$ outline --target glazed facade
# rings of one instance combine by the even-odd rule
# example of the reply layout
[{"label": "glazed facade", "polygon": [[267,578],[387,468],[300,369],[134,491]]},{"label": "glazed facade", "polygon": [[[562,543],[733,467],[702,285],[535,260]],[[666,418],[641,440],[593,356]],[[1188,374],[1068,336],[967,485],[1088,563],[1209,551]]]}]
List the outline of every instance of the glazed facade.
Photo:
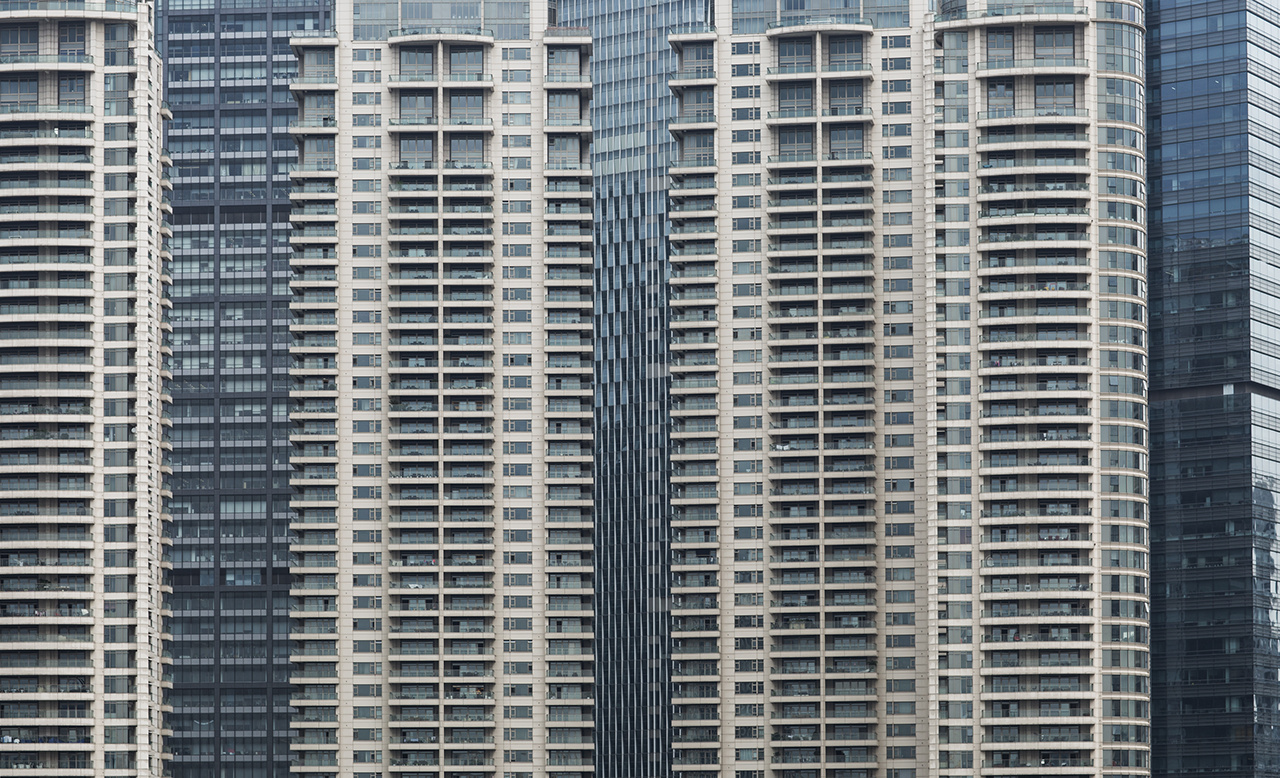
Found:
[{"label": "glazed facade", "polygon": [[1276,438],[1280,375],[1275,362],[1277,334],[1272,315],[1280,304],[1275,267],[1278,229],[1273,217],[1277,195],[1271,160],[1276,159],[1276,58],[1280,53],[1280,16],[1266,4],[1241,2],[1203,3],[1162,0],[1149,6],[1151,212],[1153,596],[1153,773],[1166,776],[1208,773],[1245,776],[1280,774],[1280,746],[1277,741],[1280,654],[1275,643],[1277,456],[1271,441]]},{"label": "glazed facade", "polygon": [[288,126],[297,113],[288,85],[298,70],[289,41],[292,33],[321,27],[321,5],[307,2],[252,3],[203,1],[167,4],[160,18],[157,44],[166,60],[167,98],[174,111],[165,142],[174,160],[173,313],[175,352],[172,383],[174,431],[171,457],[175,548],[172,598],[174,675],[169,744],[175,778],[204,778],[224,774],[261,778],[289,773],[289,509],[290,487],[288,402],[289,332],[289,169],[298,157]]},{"label": "glazed facade", "polygon": [[1146,308],[1143,8],[1123,1],[1092,4],[942,4],[934,16],[924,4],[749,13],[719,5],[708,23],[672,28],[675,155],[670,162],[671,644],[672,770],[689,777],[857,778],[932,775],[1145,775],[1150,770],[1146,438]]},{"label": "glazed facade", "polygon": [[160,775],[165,755],[162,734],[170,662],[164,649],[168,625],[163,603],[169,563],[168,519],[161,460],[168,443],[166,379],[168,354],[167,160],[161,149],[161,63],[154,52],[151,3],[8,3],[0,9],[0,341],[0,466],[0,683],[0,769],[62,774]]},{"label": "glazed facade", "polygon": [[593,166],[597,220],[595,240],[595,480],[597,591],[596,618],[598,774],[612,776],[661,776],[669,773],[670,727],[670,619],[667,595],[670,585],[670,455],[666,164],[675,146],[667,124],[674,115],[675,100],[666,82],[677,61],[663,34],[668,27],[705,17],[704,3],[688,1],[637,3],[630,0],[577,0],[559,4],[563,24],[588,26],[593,39],[592,82]]},{"label": "glazed facade", "polygon": [[593,772],[592,302],[591,41],[586,29],[556,27],[545,6],[503,3],[435,4],[338,3],[334,30],[292,39],[301,66],[292,88],[300,110],[292,126],[301,150],[292,175],[292,324],[293,602],[294,772],[322,776],[586,776]]}]

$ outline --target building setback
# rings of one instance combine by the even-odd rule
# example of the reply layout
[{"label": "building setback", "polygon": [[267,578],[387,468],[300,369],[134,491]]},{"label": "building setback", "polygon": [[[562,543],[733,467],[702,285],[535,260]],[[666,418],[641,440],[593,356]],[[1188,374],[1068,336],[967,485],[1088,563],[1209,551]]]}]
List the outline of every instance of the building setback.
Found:
[{"label": "building setback", "polygon": [[292,39],[301,67],[294,83],[300,156],[293,179],[292,430],[294,476],[293,623],[295,773],[323,776],[557,776],[593,773],[592,354],[590,39],[585,29],[557,27],[543,3],[422,3],[402,13],[393,5],[339,3],[333,30]]},{"label": "building setback", "polygon": [[[1143,9],[1136,3],[951,3],[874,3],[859,11],[719,4],[671,29],[674,155],[669,161],[670,644],[666,657],[637,645],[635,660],[669,668],[671,772],[691,777],[851,778],[930,775],[1145,775],[1149,770]],[[638,694],[608,683],[600,687],[600,710],[619,710]],[[660,623],[660,599],[633,604],[633,622]],[[624,602],[606,570],[598,583],[602,602]],[[609,776],[634,774],[604,757]],[[634,84],[634,71],[613,71],[611,78]],[[596,104],[602,116],[625,100]]]},{"label": "building setback", "polygon": [[293,32],[319,29],[323,19],[319,3],[256,4],[206,1],[166,4],[159,19],[157,44],[166,60],[167,96],[175,115],[167,125],[167,147],[174,160],[174,379],[167,385],[173,397],[174,447],[170,460],[175,547],[172,597],[174,680],[168,724],[174,778],[213,778],[225,772],[241,778],[278,778],[289,773],[289,429],[289,168],[298,156],[288,125],[297,117],[288,84],[298,70],[289,41]]},{"label": "building setback", "polygon": [[0,22],[0,340],[0,517],[0,744],[0,769],[158,776],[163,770],[162,716],[168,671],[164,603],[169,545],[161,460],[168,438],[164,388],[168,355],[167,159],[160,149],[159,123],[169,114],[161,102],[161,64],[152,47],[152,4],[48,2],[7,4]]}]

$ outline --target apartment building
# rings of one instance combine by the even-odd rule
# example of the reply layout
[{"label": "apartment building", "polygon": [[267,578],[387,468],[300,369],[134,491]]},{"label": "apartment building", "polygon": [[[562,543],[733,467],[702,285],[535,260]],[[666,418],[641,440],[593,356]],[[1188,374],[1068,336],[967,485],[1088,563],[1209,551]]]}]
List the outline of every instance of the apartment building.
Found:
[{"label": "apartment building", "polygon": [[669,163],[671,480],[671,770],[688,778],[856,778],[934,775],[1144,775],[1150,770],[1149,715],[1143,7],[1122,1],[1095,3],[869,3],[860,11],[718,4],[700,21],[672,28],[675,157]]},{"label": "apartment building", "polygon": [[160,775],[163,761],[162,725],[167,679],[165,592],[168,544],[161,461],[169,437],[164,388],[168,355],[167,159],[159,146],[159,124],[169,113],[161,101],[161,63],[151,47],[153,4],[126,2],[6,3],[0,23],[0,359],[0,517],[0,769],[62,774]]},{"label": "apartment building", "polygon": [[478,3],[378,5],[339,2],[334,11],[335,29],[295,35],[298,159],[291,175],[293,273],[291,372],[294,515],[292,609],[295,773],[324,776],[573,776],[593,773],[592,352],[590,38],[584,29],[558,27],[544,4]]},{"label": "apartment building", "polygon": [[173,320],[175,348],[171,383],[174,448],[170,458],[175,567],[172,593],[174,681],[168,725],[174,778],[213,778],[224,773],[244,778],[289,774],[289,512],[290,486],[288,401],[290,264],[288,187],[290,166],[298,157],[288,124],[297,117],[288,84],[298,71],[289,40],[293,31],[320,29],[323,17],[319,3],[253,4],[229,1],[166,4],[158,20],[157,45],[166,61],[167,97],[175,116],[166,126],[168,149],[174,161]]}]

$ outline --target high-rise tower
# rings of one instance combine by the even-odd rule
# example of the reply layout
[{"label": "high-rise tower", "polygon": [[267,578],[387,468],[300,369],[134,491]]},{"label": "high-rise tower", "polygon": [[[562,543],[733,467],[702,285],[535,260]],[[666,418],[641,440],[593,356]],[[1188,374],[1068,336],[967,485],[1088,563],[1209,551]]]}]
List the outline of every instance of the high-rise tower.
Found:
[{"label": "high-rise tower", "polygon": [[11,2],[0,7],[0,297],[0,512],[0,769],[155,776],[163,771],[162,717],[169,660],[164,650],[168,544],[161,461],[168,437],[163,382],[167,369],[167,182],[159,125],[169,112],[161,102],[161,64],[153,48],[152,3]]},{"label": "high-rise tower", "polygon": [[293,331],[294,596],[295,771],[301,774],[369,778],[389,772],[409,776],[574,776],[593,771],[592,354],[590,39],[585,29],[557,27],[545,3],[339,3],[333,30],[292,39],[301,67],[294,84],[300,156],[293,174]]},{"label": "high-rise tower", "polygon": [[794,778],[944,775],[1143,775],[1149,770],[1143,30],[1141,5],[1122,1],[1090,4],[941,3],[869,3],[861,10],[719,4],[706,25],[672,29],[675,157],[670,161],[671,571],[672,764],[679,775]]},{"label": "high-rise tower", "polygon": [[290,267],[288,173],[298,154],[288,126],[297,115],[288,84],[297,71],[289,36],[323,25],[320,3],[295,1],[255,5],[227,2],[166,3],[159,24],[159,47],[166,61],[167,95],[175,116],[167,126],[167,146],[174,160],[174,341],[172,489],[174,524],[173,632],[174,682],[169,720],[174,778],[208,778],[224,772],[243,778],[276,778],[289,772],[289,512],[290,484],[288,400]]},{"label": "high-rise tower", "polygon": [[675,147],[667,123],[674,115],[675,99],[666,82],[677,61],[665,37],[669,27],[707,19],[704,0],[668,0],[640,3],[629,0],[565,0],[559,4],[562,23],[588,26],[593,40],[592,64],[596,233],[595,406],[597,617],[597,710],[598,771],[601,775],[658,778],[669,773],[670,728],[669,597],[671,445],[670,430],[666,165]]},{"label": "high-rise tower", "polygon": [[1275,363],[1280,288],[1275,283],[1277,225],[1273,216],[1276,107],[1268,94],[1275,79],[1269,64],[1280,50],[1279,19],[1271,6],[1241,2],[1198,3],[1166,1],[1149,3],[1152,353],[1153,772],[1161,776],[1190,775],[1259,776],[1280,774],[1280,714],[1274,701],[1280,693],[1280,655],[1272,623],[1280,591],[1276,567],[1277,452],[1271,443],[1280,428],[1280,374]]}]

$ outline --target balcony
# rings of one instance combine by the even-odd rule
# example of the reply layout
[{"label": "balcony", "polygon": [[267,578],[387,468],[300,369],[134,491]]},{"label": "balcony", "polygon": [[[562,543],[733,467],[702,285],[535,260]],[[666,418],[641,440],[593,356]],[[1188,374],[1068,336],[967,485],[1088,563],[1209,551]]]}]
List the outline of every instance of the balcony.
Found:
[{"label": "balcony", "polygon": [[1006,119],[1047,118],[1055,118],[1059,119],[1071,117],[1088,120],[1090,114],[1087,109],[1063,106],[1051,106],[1026,109],[1006,108],[978,112],[978,121],[986,121]]}]

